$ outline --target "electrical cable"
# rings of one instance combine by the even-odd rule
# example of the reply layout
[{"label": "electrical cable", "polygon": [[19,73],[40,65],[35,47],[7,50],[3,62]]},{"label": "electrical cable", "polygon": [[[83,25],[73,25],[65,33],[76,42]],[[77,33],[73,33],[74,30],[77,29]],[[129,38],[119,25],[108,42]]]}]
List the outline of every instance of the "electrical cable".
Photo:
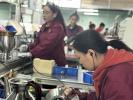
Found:
[{"label": "electrical cable", "polygon": [[51,78],[51,77],[57,79],[64,87],[65,85],[63,81],[62,81],[58,78],[52,75],[50,75],[38,72],[36,68],[33,66],[33,68],[38,74]]}]

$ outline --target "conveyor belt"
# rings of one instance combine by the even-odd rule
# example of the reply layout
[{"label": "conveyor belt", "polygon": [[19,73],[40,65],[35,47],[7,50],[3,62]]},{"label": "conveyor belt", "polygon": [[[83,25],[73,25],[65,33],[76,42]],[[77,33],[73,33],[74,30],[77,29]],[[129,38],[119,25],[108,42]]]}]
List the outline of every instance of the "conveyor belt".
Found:
[{"label": "conveyor belt", "polygon": [[82,89],[87,91],[90,90],[95,90],[92,88],[95,88],[91,85],[86,83],[80,82],[78,80],[69,78],[70,79],[60,79],[60,81],[57,79],[50,77],[45,76],[35,73],[34,73],[32,77],[33,77],[35,81],[39,84],[40,84],[44,85],[42,84],[47,85],[60,86],[64,85],[70,87]]},{"label": "conveyor belt", "polygon": [[[30,58],[26,57],[21,57],[23,58],[18,58],[14,60],[10,60],[4,63],[0,63],[0,75],[4,74],[6,72],[11,70],[12,69],[15,71],[22,72],[26,72],[27,74],[30,70],[28,69],[32,69],[32,60],[31,62]],[[28,70],[28,72],[25,71]]]}]

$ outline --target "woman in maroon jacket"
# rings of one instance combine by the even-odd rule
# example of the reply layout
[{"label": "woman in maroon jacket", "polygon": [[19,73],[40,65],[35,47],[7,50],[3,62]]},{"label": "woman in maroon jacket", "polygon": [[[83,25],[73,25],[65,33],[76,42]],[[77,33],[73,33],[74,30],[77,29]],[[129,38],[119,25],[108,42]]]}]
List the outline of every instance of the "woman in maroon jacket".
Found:
[{"label": "woman in maroon jacket", "polygon": [[47,3],[43,8],[44,20],[46,23],[42,25],[40,32],[37,35],[37,37],[34,43],[29,46],[30,50],[31,53],[34,58],[38,58],[50,60],[55,60],[56,64],[59,66],[63,66],[65,65],[65,61],[64,46],[64,38],[66,30],[65,31],[65,26],[63,17],[60,10],[57,6],[53,4]]},{"label": "woman in maroon jacket", "polygon": [[[94,74],[93,76],[94,82],[94,86],[96,91],[96,95],[95,95],[91,93],[81,93],[78,91],[73,91],[72,89],[68,88],[64,91],[65,95],[72,94],[70,93],[75,94],[75,93],[79,95],[80,100],[133,100],[133,55],[132,53],[133,51],[122,42],[118,40],[113,40],[109,42],[105,41],[99,33],[95,31],[91,30],[87,30],[87,31],[82,32],[74,38],[74,41],[73,46],[76,51],[76,54],[79,59],[81,64],[88,70],[94,70]],[[112,47],[112,49],[108,49],[108,45]]]},{"label": "woman in maroon jacket", "polygon": [[67,33],[68,38],[75,36],[76,34],[83,31],[83,28],[79,25],[77,25],[77,21],[78,22],[80,18],[78,14],[77,13],[76,11],[75,14],[74,12],[71,16],[70,14],[70,24],[66,27]]}]

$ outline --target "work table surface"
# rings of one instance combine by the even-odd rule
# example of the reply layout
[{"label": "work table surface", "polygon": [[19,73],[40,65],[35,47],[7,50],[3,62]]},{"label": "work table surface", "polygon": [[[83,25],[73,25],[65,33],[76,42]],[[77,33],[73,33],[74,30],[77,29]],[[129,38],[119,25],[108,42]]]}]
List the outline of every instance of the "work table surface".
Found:
[{"label": "work table surface", "polygon": [[90,84],[84,83],[80,81],[75,77],[70,77],[58,76],[54,76],[54,77],[42,75],[36,73],[35,72],[32,76],[35,81],[40,84],[44,84],[48,85],[46,84],[51,85],[61,86],[64,85],[70,87],[82,89],[87,91],[92,90],[94,90],[94,87]]}]

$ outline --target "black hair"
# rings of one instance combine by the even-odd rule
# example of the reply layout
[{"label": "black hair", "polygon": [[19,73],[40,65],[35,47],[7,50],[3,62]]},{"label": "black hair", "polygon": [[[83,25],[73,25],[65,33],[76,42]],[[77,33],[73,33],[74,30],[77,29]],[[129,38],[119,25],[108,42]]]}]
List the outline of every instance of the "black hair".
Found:
[{"label": "black hair", "polygon": [[48,6],[51,10],[53,13],[57,13],[57,15],[54,20],[54,21],[59,22],[63,25],[64,30],[66,33],[66,28],[64,19],[60,9],[57,5],[53,4],[54,3],[47,2],[47,4],[43,6]]},{"label": "black hair", "polygon": [[105,25],[102,21],[100,24],[100,27],[105,27]]},{"label": "black hair", "polygon": [[105,28],[105,30],[110,30],[107,28]]},{"label": "black hair", "polygon": [[89,27],[89,29],[93,29],[94,28],[95,30],[96,25],[94,24],[90,24]]},{"label": "black hair", "polygon": [[127,51],[133,52],[133,50],[131,49],[125,44],[121,41],[119,40],[113,40],[109,42],[105,41],[105,40],[99,33],[94,30],[87,30],[85,31],[84,31],[79,34],[73,38],[73,47],[77,50],[83,53],[87,53],[89,49],[91,49],[101,54],[103,54],[107,52],[108,45],[109,46],[110,46],[117,49],[125,49]]},{"label": "black hair", "polygon": [[109,45],[116,49],[120,50],[121,49],[125,49],[127,51],[133,52],[133,50],[122,41],[118,40],[112,40],[108,42],[108,46]]},{"label": "black hair", "polygon": [[70,18],[74,16],[76,16],[77,20],[81,19],[80,18],[76,10],[75,12],[70,15]]}]

